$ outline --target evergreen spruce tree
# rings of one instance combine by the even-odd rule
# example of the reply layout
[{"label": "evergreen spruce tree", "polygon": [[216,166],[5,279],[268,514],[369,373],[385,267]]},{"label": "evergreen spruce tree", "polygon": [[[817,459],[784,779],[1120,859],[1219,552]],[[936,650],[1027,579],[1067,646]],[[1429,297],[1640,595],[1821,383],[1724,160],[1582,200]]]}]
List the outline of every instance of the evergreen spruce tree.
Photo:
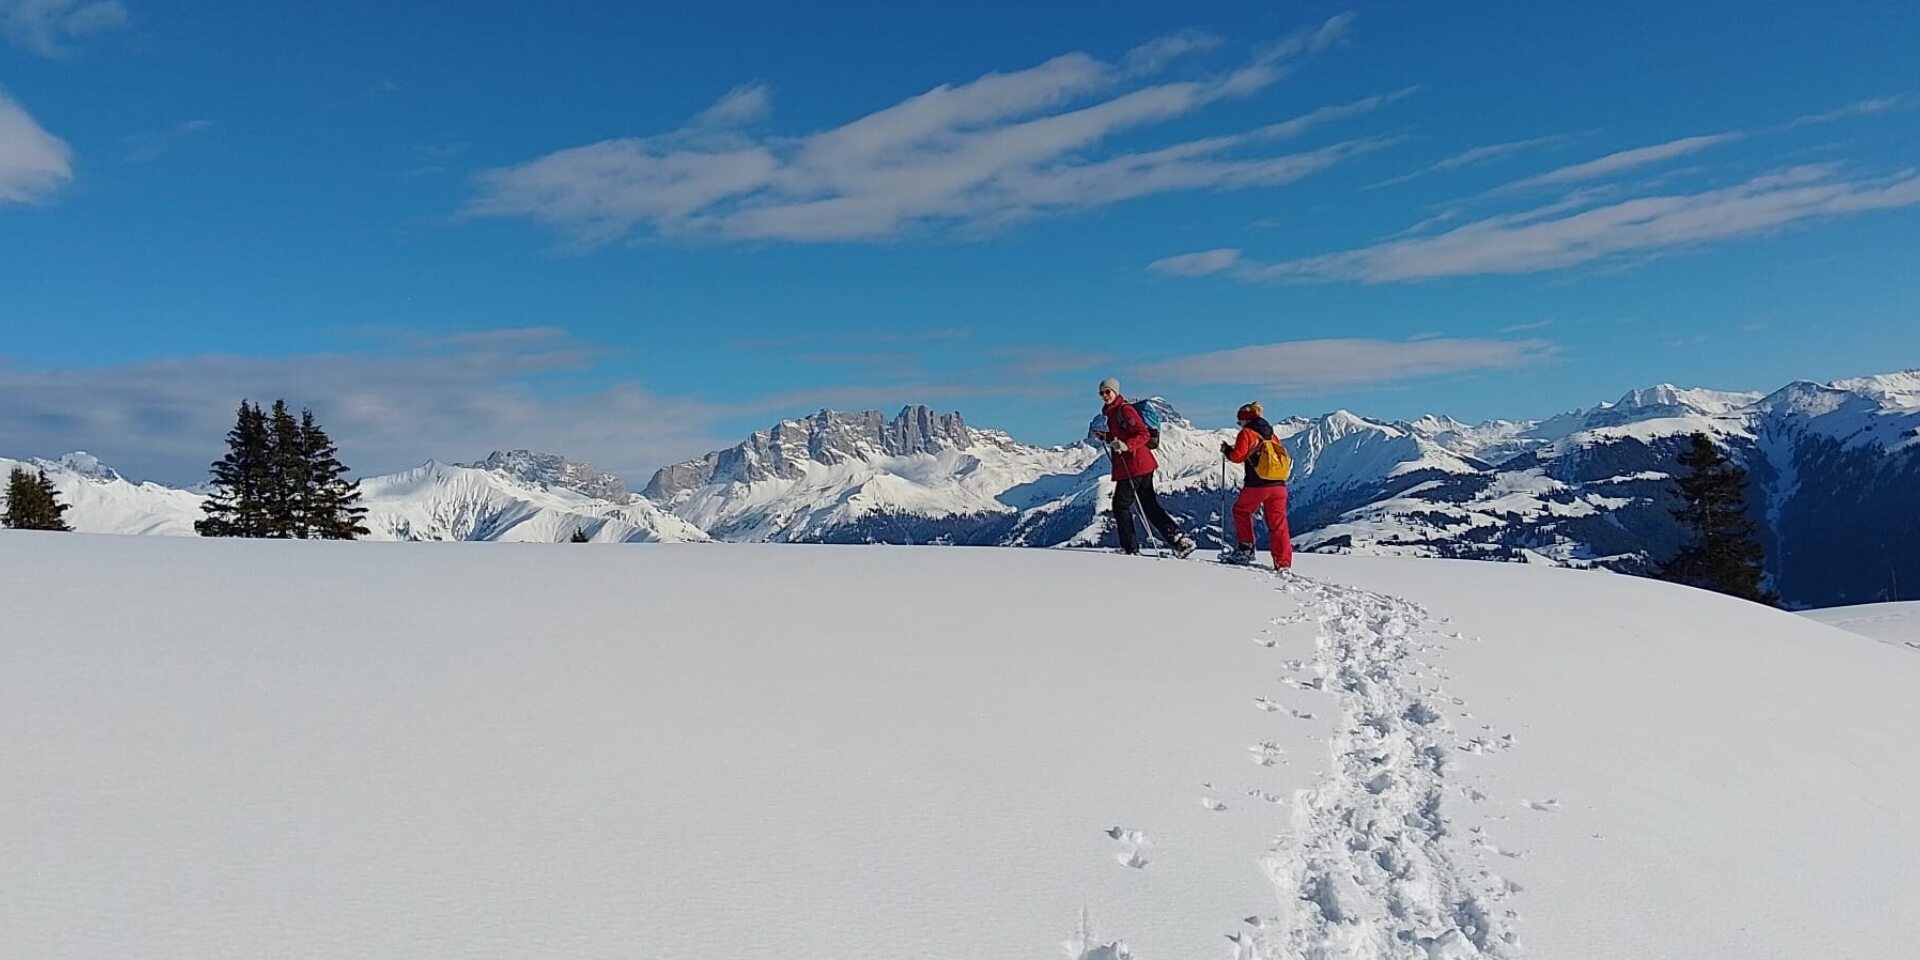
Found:
[{"label": "evergreen spruce tree", "polygon": [[315,498],[306,442],[300,421],[294,419],[283,400],[276,400],[268,417],[267,446],[269,468],[261,497],[267,525],[262,537],[308,539],[312,529],[312,510]]},{"label": "evergreen spruce tree", "polygon": [[1733,464],[1704,433],[1695,433],[1689,448],[1677,460],[1688,473],[1675,479],[1680,506],[1672,513],[1689,530],[1689,542],[1655,574],[1660,578],[1775,606],[1779,597],[1762,589],[1763,550],[1758,539],[1757,526],[1747,514],[1744,492],[1746,471]]},{"label": "evergreen spruce tree", "polygon": [[51,531],[69,531],[73,528],[61,516],[71,507],[59,502],[57,491],[43,470],[35,474],[16,466],[9,475],[6,493],[6,511],[0,518],[0,525],[16,529]]},{"label": "evergreen spruce tree", "polygon": [[569,538],[569,542],[580,543],[590,542],[590,538],[584,533],[584,529],[577,526]]},{"label": "evergreen spruce tree", "polygon": [[56,488],[43,469],[36,477],[37,498],[42,511],[42,525],[36,529],[63,532],[69,532],[73,529],[64,519],[64,514],[71,506],[60,502]]},{"label": "evergreen spruce tree", "polygon": [[30,529],[38,512],[36,503],[38,488],[33,475],[23,468],[15,467],[10,471],[6,492],[6,510],[0,521],[5,527],[15,529]]},{"label": "evergreen spruce tree", "polygon": [[248,401],[242,401],[234,428],[228,434],[229,453],[211,466],[213,493],[202,507],[207,516],[194,526],[202,536],[319,539],[352,539],[370,532],[362,523],[367,509],[359,505],[359,484],[343,479],[349,469],[338,460],[336,447],[308,409],[296,420],[283,400],[275,400],[270,414]]},{"label": "evergreen spruce tree", "polygon": [[298,427],[304,466],[304,504],[301,511],[306,537],[353,540],[370,532],[363,524],[367,509],[359,503],[361,494],[358,481],[346,481],[345,476],[350,470],[338,460],[337,448],[309,410],[303,410]]},{"label": "evergreen spruce tree", "polygon": [[229,450],[225,456],[211,465],[213,491],[202,507],[205,517],[194,524],[196,532],[206,537],[262,537],[270,535],[271,523],[268,512],[272,468],[270,434],[266,417],[259,407],[243,400],[239,408],[234,428],[228,433]]}]

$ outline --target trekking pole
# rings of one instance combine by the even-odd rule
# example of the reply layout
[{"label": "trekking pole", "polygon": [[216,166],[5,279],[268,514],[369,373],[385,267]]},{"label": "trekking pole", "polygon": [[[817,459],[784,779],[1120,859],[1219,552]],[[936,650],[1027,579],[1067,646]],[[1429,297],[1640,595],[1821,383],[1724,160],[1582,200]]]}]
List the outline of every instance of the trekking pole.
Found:
[{"label": "trekking pole", "polygon": [[[1144,510],[1144,505],[1140,502],[1138,476],[1129,480],[1134,490],[1133,506],[1134,512],[1139,518],[1147,541],[1155,550],[1161,550],[1160,541]],[[1172,546],[1169,542],[1165,548],[1170,551]]]},{"label": "trekking pole", "polygon": [[[1130,512],[1139,519],[1142,530],[1149,545],[1158,550],[1158,540],[1155,536],[1152,526],[1147,520],[1144,507],[1140,502],[1138,476],[1130,476],[1125,482],[1133,489]],[[1128,465],[1128,472],[1132,473],[1132,453],[1129,448],[1123,455]],[[1116,524],[1120,519],[1116,517]]]},{"label": "trekking pole", "polygon": [[1230,521],[1231,500],[1228,476],[1229,470],[1229,459],[1224,452],[1221,459],[1222,471],[1220,521],[1220,537],[1221,547],[1224,551],[1231,544],[1237,547],[1237,533],[1234,539],[1230,540],[1228,525]]}]

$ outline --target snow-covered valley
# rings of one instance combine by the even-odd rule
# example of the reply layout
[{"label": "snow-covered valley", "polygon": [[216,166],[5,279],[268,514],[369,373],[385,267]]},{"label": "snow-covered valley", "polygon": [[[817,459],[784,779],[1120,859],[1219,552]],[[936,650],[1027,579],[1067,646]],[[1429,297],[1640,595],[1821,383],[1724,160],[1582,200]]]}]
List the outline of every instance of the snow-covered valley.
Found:
[{"label": "snow-covered valley", "polygon": [[1301,556],[1298,576],[1079,551],[726,544],[440,546],[0,533],[0,574],[8,585],[0,646],[0,924],[13,956],[372,957],[1114,958],[1906,957],[1920,937],[1920,819],[1905,799],[1920,793],[1918,658],[1911,651],[1725,597],[1603,572],[1423,559]]}]

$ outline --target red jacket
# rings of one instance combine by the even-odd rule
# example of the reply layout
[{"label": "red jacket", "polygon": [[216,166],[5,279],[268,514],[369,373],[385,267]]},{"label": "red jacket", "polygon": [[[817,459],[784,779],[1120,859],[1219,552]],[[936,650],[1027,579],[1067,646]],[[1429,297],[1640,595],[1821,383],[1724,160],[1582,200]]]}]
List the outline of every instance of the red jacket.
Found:
[{"label": "red jacket", "polygon": [[1120,481],[1151,474],[1157,469],[1157,462],[1148,446],[1149,429],[1138,411],[1124,398],[1117,395],[1103,410],[1107,423],[1109,438],[1119,440],[1127,446],[1127,452],[1111,456],[1113,464],[1112,479]]},{"label": "red jacket", "polygon": [[1251,488],[1274,486],[1285,486],[1285,481],[1265,479],[1259,476],[1249,458],[1256,447],[1264,440],[1275,435],[1271,424],[1263,418],[1256,417],[1241,423],[1234,446],[1225,454],[1233,463],[1246,463],[1244,487]]}]

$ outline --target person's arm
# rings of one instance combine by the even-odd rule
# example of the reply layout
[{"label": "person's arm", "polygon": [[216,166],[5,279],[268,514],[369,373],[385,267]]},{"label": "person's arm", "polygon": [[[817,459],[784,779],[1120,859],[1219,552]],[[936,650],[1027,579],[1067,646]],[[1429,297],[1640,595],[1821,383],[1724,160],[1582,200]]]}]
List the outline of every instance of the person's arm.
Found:
[{"label": "person's arm", "polygon": [[1237,434],[1235,443],[1231,449],[1226,452],[1228,459],[1235,463],[1244,463],[1258,442],[1258,438],[1254,431],[1249,428],[1242,427]]}]

